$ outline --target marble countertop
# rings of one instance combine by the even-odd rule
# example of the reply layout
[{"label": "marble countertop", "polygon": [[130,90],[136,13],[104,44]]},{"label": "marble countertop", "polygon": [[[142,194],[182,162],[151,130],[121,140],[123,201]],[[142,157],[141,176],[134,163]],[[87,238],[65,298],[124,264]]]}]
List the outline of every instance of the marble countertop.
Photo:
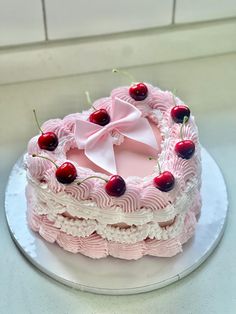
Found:
[{"label": "marble countertop", "polygon": [[171,314],[176,313],[197,314],[201,313],[228,314],[235,313],[236,303],[236,252],[235,248],[236,228],[236,195],[234,191],[236,184],[236,129],[235,125],[236,115],[236,91],[235,87],[236,75],[236,54],[223,55],[135,68],[129,70],[138,78],[170,90],[177,89],[177,93],[193,110],[199,127],[201,142],[213,156],[222,170],[228,188],[230,208],[228,221],[224,237],[215,251],[200,267],[187,277],[167,287],[151,292],[137,295],[125,296],[109,296],[99,295],[78,291],[67,287],[51,279],[34,268],[22,255],[14,245],[7,228],[4,212],[4,192],[8,176],[11,168],[19,156],[25,151],[27,142],[37,131],[32,116],[32,109],[36,107],[42,120],[57,116],[61,117],[71,112],[80,111],[82,107],[80,100],[84,90],[89,89],[93,98],[108,94],[112,87],[126,83],[122,78],[112,77],[110,72],[101,72],[78,76],[70,76],[57,79],[45,80],[0,86],[0,196],[1,200],[0,219],[0,314],[56,313],[61,314],[82,314],[157,313]]}]

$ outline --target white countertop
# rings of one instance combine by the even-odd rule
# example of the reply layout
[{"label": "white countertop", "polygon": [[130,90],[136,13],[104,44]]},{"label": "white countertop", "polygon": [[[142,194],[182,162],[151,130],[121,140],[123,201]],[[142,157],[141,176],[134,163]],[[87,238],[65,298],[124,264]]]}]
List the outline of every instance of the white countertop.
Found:
[{"label": "white countertop", "polygon": [[233,190],[236,186],[236,122],[236,90],[235,86],[236,78],[236,54],[229,54],[220,56],[189,60],[130,69],[137,78],[158,84],[162,88],[170,89],[177,88],[177,93],[192,109],[199,127],[201,142],[214,157],[221,168],[228,186],[230,208],[228,222],[224,236],[220,244],[212,255],[195,271],[185,278],[169,286],[152,292],[130,296],[109,296],[97,295],[74,290],[56,282],[34,268],[21,254],[12,241],[7,228],[4,213],[4,191],[10,169],[16,160],[25,151],[28,139],[37,132],[32,116],[32,108],[36,107],[42,120],[52,117],[61,116],[80,109],[78,102],[84,90],[89,89],[93,98],[100,97],[104,94],[108,94],[112,87],[127,83],[120,78],[113,78],[110,72],[98,73],[10,85],[0,86],[0,194],[1,198],[0,227],[0,314],[52,313],[61,314],[81,314],[152,313],[175,314],[180,313],[193,314],[206,313],[233,314],[236,310],[236,252],[235,248],[236,230],[236,195]]}]

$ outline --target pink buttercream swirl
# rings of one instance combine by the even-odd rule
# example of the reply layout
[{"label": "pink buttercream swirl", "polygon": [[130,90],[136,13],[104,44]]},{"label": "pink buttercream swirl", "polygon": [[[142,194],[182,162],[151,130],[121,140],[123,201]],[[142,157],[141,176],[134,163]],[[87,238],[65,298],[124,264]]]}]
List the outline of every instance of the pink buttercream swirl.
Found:
[{"label": "pink buttercream swirl", "polygon": [[120,87],[113,90],[112,89],[111,96],[112,99],[117,98],[124,100],[135,106],[142,112],[144,116],[151,110],[149,109],[154,107],[155,102],[154,98],[156,94],[157,93],[161,90],[160,89],[156,87],[153,87],[151,84],[145,83],[148,89],[148,94],[146,98],[142,101],[135,101],[129,94],[129,87],[127,86]]}]

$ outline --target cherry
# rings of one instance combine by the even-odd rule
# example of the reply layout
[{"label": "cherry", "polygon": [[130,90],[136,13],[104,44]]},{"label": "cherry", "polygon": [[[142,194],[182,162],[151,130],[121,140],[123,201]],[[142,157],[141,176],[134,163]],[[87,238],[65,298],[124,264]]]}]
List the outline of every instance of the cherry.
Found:
[{"label": "cherry", "polygon": [[190,115],[190,110],[187,106],[183,105],[177,105],[175,106],[171,109],[171,116],[173,120],[177,123],[183,123],[183,122],[185,115],[188,119]]},{"label": "cherry", "polygon": [[190,159],[193,155],[195,151],[195,145],[193,141],[191,140],[183,140],[179,142],[175,145],[175,151],[179,157],[183,158],[184,159]]},{"label": "cherry", "polygon": [[173,189],[175,183],[175,179],[172,173],[168,171],[164,171],[164,172],[161,171],[161,167],[159,162],[157,159],[157,164],[159,172],[159,175],[155,177],[154,176],[153,182],[154,186],[160,190],[164,192],[167,192]]},{"label": "cherry", "polygon": [[175,179],[172,173],[168,171],[165,171],[161,173],[153,179],[153,184],[154,182],[155,187],[164,192],[167,192],[173,189],[175,183]]},{"label": "cherry", "polygon": [[41,134],[38,139],[38,144],[41,149],[49,151],[53,151],[57,148],[58,144],[58,139],[57,135],[53,132],[46,132],[44,133],[41,128],[38,121],[37,117],[36,112],[34,109],[33,111],[36,122],[37,125],[41,133]]},{"label": "cherry", "polygon": [[[144,83],[140,82],[138,83],[134,83],[130,86],[129,90],[129,94],[133,99],[137,101],[141,101],[143,100],[147,97],[148,93],[148,89],[146,85]],[[126,71],[122,71],[118,69],[113,69],[112,72],[114,73],[118,73],[122,75],[127,77],[133,82],[135,81],[134,77],[128,72]]]},{"label": "cherry", "polygon": [[72,163],[68,162],[64,162],[61,166],[58,166],[54,161],[49,158],[45,156],[42,156],[34,154],[33,153],[32,157],[37,157],[48,160],[54,164],[56,168],[56,170],[55,174],[57,179],[60,183],[67,184],[71,183],[75,180],[77,176],[77,172],[75,167]]},{"label": "cherry", "polygon": [[176,143],[175,147],[175,151],[178,156],[184,159],[190,159],[193,155],[195,151],[195,145],[193,141],[191,140],[184,140],[183,135],[183,128],[188,121],[189,120],[188,116],[184,116],[182,125],[181,126],[180,131],[180,135],[181,141]]},{"label": "cherry", "polygon": [[58,139],[57,135],[53,132],[45,132],[40,135],[38,139],[38,144],[40,148],[46,150],[50,151],[54,151],[57,148],[58,144]]},{"label": "cherry", "polygon": [[129,93],[132,98],[137,101],[141,101],[145,99],[146,98],[148,94],[148,90],[147,86],[143,83],[136,83],[132,85],[131,86],[129,89]]},{"label": "cherry", "polygon": [[103,126],[108,125],[110,121],[110,117],[106,109],[99,109],[97,110],[92,104],[92,103],[89,92],[87,91],[85,91],[87,102],[95,111],[94,112],[90,114],[89,119],[90,122]]},{"label": "cherry", "polygon": [[105,188],[106,192],[108,195],[117,197],[121,196],[125,193],[126,189],[126,184],[124,180],[121,176],[117,175],[112,175],[107,183],[106,182]]},{"label": "cherry", "polygon": [[89,119],[90,122],[103,126],[107,125],[110,121],[110,117],[108,113],[105,109],[99,109],[90,114]]},{"label": "cherry", "polygon": [[77,183],[78,185],[82,185],[81,184],[89,179],[96,178],[100,179],[106,182],[105,189],[105,190],[108,195],[118,197],[124,194],[126,190],[126,184],[124,180],[121,176],[117,175],[113,175],[107,180],[99,176],[93,175],[95,176],[91,176],[84,179],[82,181]]},{"label": "cherry", "polygon": [[73,182],[76,178],[77,176],[77,172],[75,167],[72,163],[68,162],[64,162],[61,166],[57,168],[56,173],[56,177],[59,182],[64,184],[68,184]]}]

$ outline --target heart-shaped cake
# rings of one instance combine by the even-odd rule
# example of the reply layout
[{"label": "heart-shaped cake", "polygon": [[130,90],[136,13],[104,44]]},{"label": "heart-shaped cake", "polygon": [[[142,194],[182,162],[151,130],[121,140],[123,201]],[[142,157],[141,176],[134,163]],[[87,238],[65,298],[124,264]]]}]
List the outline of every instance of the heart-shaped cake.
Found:
[{"label": "heart-shaped cake", "polygon": [[171,257],[182,251],[182,245],[193,236],[201,206],[200,188],[201,184],[201,163],[198,131],[192,114],[187,106],[170,92],[161,90],[146,83],[137,83],[130,87],[120,87],[113,90],[110,96],[95,101],[89,110],[68,115],[63,119],[55,119],[45,122],[40,129],[41,133],[30,140],[25,158],[28,183],[26,188],[28,225],[35,231],[39,233],[47,242],[56,243],[64,249],[73,253],[80,253],[93,258],[101,258],[109,255],[124,259],[138,259],[145,255]]}]

